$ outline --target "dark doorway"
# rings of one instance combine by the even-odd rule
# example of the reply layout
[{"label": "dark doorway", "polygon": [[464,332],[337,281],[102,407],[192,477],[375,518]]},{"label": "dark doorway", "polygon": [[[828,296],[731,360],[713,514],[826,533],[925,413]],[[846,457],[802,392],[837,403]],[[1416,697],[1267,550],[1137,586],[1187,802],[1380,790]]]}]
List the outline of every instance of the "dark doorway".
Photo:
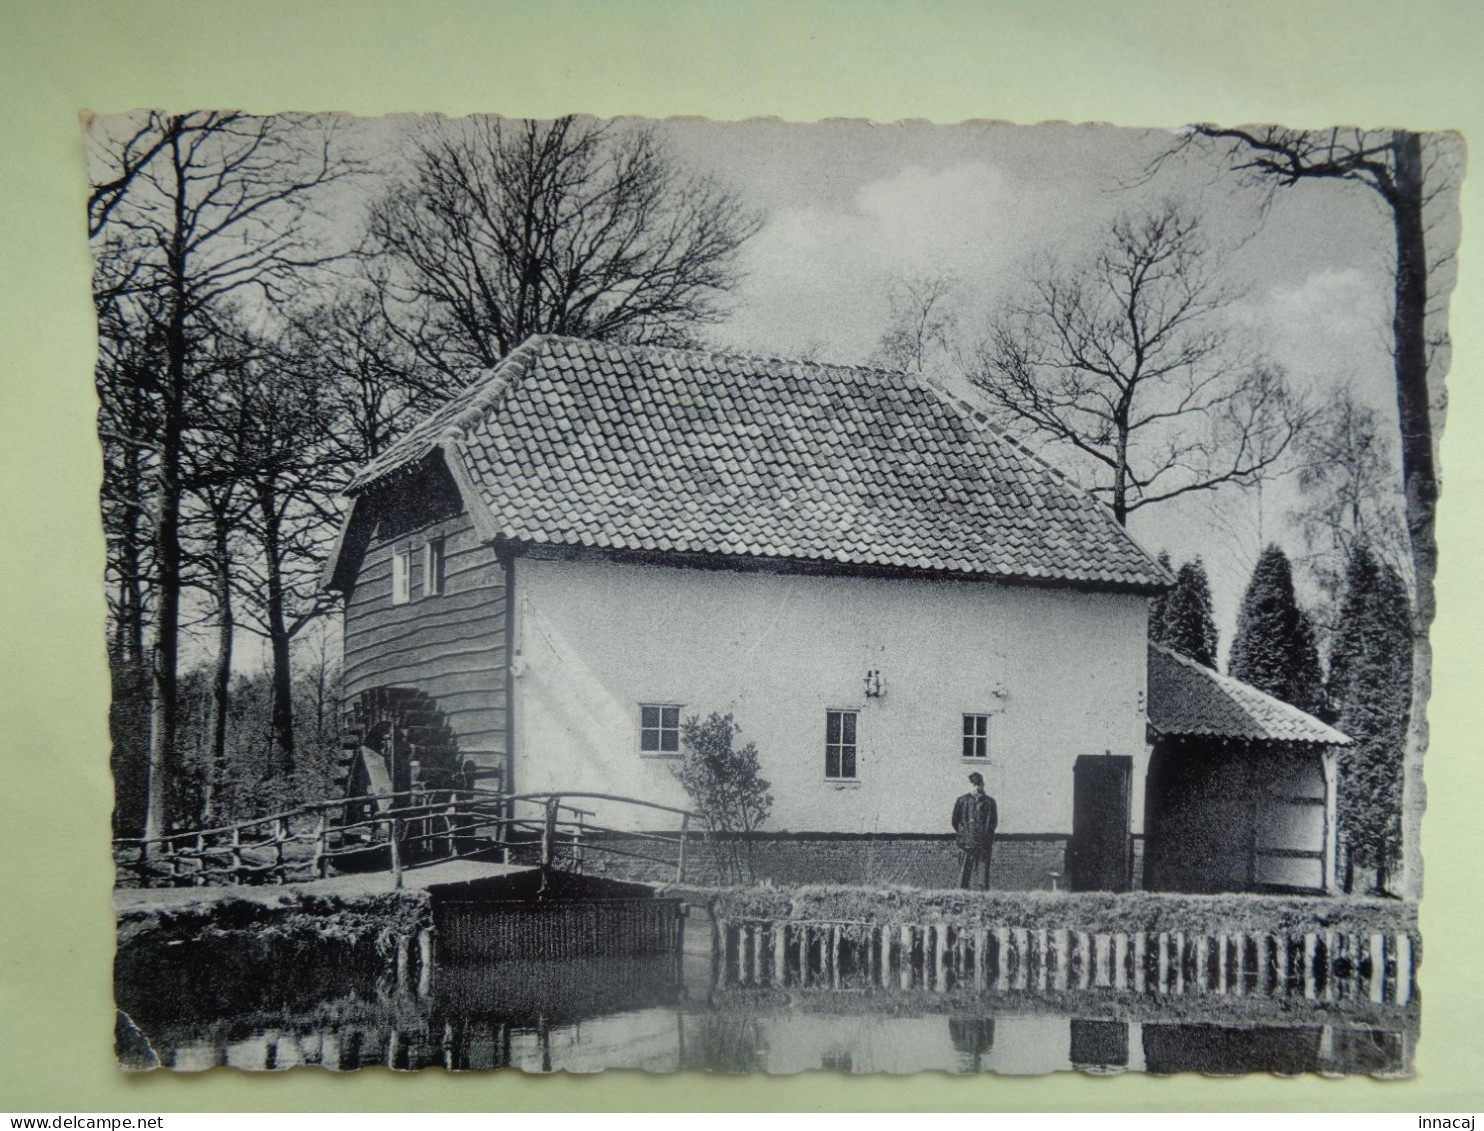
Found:
[{"label": "dark doorway", "polygon": [[1071,891],[1129,891],[1131,877],[1130,805],[1132,770],[1132,758],[1128,756],[1084,756],[1078,757],[1074,767],[1074,800],[1072,837],[1068,849],[1068,872]]}]

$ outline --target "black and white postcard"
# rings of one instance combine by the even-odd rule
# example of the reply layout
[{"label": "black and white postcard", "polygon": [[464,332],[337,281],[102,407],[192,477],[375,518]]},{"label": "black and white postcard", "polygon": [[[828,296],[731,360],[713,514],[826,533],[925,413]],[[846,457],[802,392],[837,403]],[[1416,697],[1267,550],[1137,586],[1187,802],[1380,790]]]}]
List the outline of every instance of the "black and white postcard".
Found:
[{"label": "black and white postcard", "polygon": [[128,1069],[391,1069],[1045,1074],[1057,1071],[1411,1075],[1420,1022],[1420,823],[1436,550],[1434,528],[1463,145],[1458,135],[1364,128],[1035,126],[336,116],[165,110],[87,119],[113,736],[117,1058]]}]

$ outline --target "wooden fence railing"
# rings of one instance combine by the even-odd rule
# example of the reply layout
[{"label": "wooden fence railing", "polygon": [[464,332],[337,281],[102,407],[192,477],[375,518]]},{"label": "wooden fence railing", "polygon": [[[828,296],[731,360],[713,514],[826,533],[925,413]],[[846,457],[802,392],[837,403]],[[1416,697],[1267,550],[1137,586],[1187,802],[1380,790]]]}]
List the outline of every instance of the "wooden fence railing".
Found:
[{"label": "wooden fence railing", "polygon": [[[585,792],[555,792],[509,795],[495,791],[468,789],[456,791],[406,791],[313,802],[281,812],[216,827],[183,831],[152,838],[122,838],[112,842],[120,884],[142,886],[181,886],[296,882],[327,877],[337,870],[390,871],[400,888],[404,870],[462,858],[495,859],[581,873],[590,851],[634,859],[672,870],[678,883],[685,879],[687,842],[693,813],[636,798]],[[674,814],[680,827],[673,833],[636,831],[595,824],[596,810],[566,803],[572,799],[620,804]]]}]

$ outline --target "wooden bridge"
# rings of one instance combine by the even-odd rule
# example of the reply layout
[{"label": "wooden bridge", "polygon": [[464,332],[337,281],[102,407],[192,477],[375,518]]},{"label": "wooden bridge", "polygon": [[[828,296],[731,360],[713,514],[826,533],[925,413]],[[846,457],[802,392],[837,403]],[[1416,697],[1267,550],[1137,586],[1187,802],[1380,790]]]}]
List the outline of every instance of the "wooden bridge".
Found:
[{"label": "wooden bridge", "polygon": [[[113,841],[119,886],[172,887],[294,883],[349,873],[390,872],[395,887],[402,887],[405,872],[458,860],[478,860],[539,869],[544,877],[551,869],[582,873],[593,854],[636,861],[648,870],[685,881],[687,844],[694,813],[641,799],[593,792],[506,793],[477,789],[386,792],[310,803],[285,811],[215,827],[176,832],[154,838],[124,838]],[[611,828],[594,823],[595,810],[583,806],[599,802],[661,812],[676,819],[673,833]]]}]

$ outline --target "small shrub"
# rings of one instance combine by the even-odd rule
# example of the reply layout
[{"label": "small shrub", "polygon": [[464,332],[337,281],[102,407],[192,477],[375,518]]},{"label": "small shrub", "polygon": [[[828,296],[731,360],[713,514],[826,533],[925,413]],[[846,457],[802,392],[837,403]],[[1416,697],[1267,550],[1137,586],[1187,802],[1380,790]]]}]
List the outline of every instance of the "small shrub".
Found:
[{"label": "small shrub", "polygon": [[734,744],[741,730],[730,713],[724,716],[713,712],[705,721],[694,715],[682,725],[682,760],[675,774],[705,823],[707,832],[719,841],[718,849],[730,882],[742,882],[745,859],[746,880],[755,883],[754,834],[770,814],[773,802],[769,781],[761,777],[756,746],[751,741],[739,748]]}]

